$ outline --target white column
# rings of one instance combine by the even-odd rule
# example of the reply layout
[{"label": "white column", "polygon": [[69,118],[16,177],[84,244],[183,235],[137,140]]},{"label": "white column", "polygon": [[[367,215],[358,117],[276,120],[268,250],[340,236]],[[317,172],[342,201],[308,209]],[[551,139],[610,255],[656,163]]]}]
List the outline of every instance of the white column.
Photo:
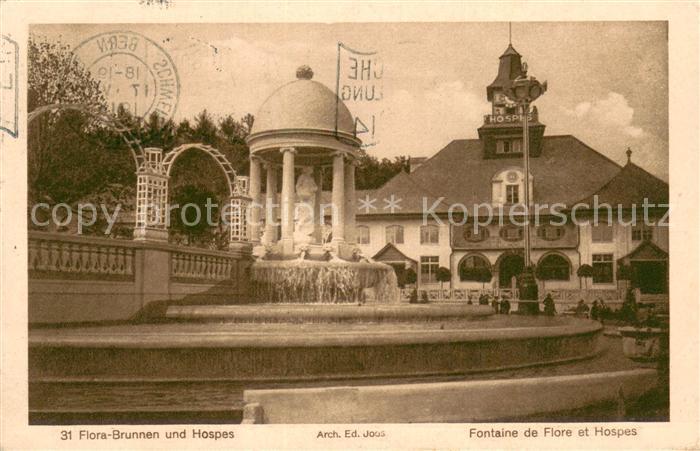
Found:
[{"label": "white column", "polygon": [[323,166],[314,167],[314,179],[318,189],[317,190],[315,195],[314,222],[314,231],[313,235],[314,243],[319,244],[322,242],[322,225],[324,220],[323,213],[321,210],[322,198],[323,174]]},{"label": "white column", "polygon": [[339,152],[334,156],[333,163],[333,173],[332,196],[333,211],[332,230],[332,242],[338,244],[345,242],[345,223],[345,181],[344,158],[343,154]]},{"label": "white column", "polygon": [[274,207],[277,200],[277,172],[275,166],[271,163],[266,164],[266,206],[265,210],[266,214],[265,237],[267,241],[266,244],[272,244],[278,240],[277,233],[277,222],[276,207]]},{"label": "white column", "polygon": [[356,208],[355,177],[355,161],[349,161],[345,167],[345,197],[346,195],[345,212],[346,219],[345,221],[346,227],[345,234],[347,242],[352,244],[356,244],[356,229],[355,212]]},{"label": "white column", "polygon": [[251,157],[250,162],[250,169],[249,174],[250,178],[249,195],[251,199],[250,220],[250,240],[255,243],[258,243],[260,239],[260,220],[261,216],[260,211],[261,205],[261,164],[258,158],[255,157]]},{"label": "white column", "polygon": [[281,200],[281,236],[282,248],[283,253],[293,253],[294,216],[295,188],[294,165],[294,159],[295,149],[290,147],[279,149],[283,154],[282,189]]}]

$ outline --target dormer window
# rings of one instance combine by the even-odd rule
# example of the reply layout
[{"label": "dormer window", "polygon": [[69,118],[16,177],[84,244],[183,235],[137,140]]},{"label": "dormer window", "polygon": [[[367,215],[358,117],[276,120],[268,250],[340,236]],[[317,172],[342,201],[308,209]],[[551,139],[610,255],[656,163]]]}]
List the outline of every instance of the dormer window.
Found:
[{"label": "dormer window", "polygon": [[496,154],[509,154],[522,153],[522,139],[503,139],[496,142]]}]

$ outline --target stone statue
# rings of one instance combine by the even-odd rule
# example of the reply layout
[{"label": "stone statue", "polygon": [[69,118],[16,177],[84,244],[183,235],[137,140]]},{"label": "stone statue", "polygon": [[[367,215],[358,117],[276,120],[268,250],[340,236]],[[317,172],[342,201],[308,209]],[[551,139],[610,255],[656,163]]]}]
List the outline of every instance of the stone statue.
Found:
[{"label": "stone statue", "polygon": [[314,232],[314,220],[315,197],[318,187],[314,180],[312,167],[304,167],[300,176],[298,177],[296,185],[296,198],[294,240],[295,244],[309,244],[312,240],[312,236]]}]

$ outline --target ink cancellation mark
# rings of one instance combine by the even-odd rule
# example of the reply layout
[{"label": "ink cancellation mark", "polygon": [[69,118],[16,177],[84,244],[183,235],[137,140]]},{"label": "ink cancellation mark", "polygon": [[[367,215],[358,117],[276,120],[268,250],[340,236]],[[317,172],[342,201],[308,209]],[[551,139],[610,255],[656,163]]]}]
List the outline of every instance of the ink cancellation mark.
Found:
[{"label": "ink cancellation mark", "polygon": [[112,31],[96,35],[82,42],[74,51],[77,59],[83,63],[92,75],[101,85],[108,103],[109,110],[116,114],[120,107],[141,118],[148,118],[154,113],[165,120],[172,118],[177,108],[180,91],[179,77],[172,59],[168,53],[154,41],[138,33],[130,31]]},{"label": "ink cancellation mark", "polygon": [[377,51],[358,51],[340,42],[338,44],[336,91],[336,96],[352,110],[355,123],[355,135],[363,141],[361,147],[366,148],[379,144],[377,137],[377,126],[383,114],[382,108],[384,63]]},{"label": "ink cancellation mark", "polygon": [[0,44],[0,129],[6,132],[14,138],[18,138],[18,113],[19,95],[17,77],[19,70],[19,47],[17,43],[3,34]]}]

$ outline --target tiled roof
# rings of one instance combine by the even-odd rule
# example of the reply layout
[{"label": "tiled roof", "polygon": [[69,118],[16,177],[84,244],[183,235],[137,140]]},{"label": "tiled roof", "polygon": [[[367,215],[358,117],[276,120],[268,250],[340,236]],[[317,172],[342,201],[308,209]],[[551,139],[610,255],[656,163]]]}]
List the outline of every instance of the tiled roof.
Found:
[{"label": "tiled roof", "polygon": [[372,257],[373,260],[378,261],[390,262],[407,261],[415,262],[417,261],[407,256],[402,252],[392,243],[388,243]]},{"label": "tiled roof", "polygon": [[668,253],[652,242],[647,240],[645,240],[631,252],[627,255],[617,260],[628,263],[631,260],[668,260]]},{"label": "tiled roof", "polygon": [[[379,189],[361,194],[379,199],[378,205],[393,195],[402,199],[398,213],[422,213],[424,196],[429,207],[440,197],[445,198],[434,211],[446,212],[450,204],[460,203],[471,209],[474,204],[491,203],[492,189],[491,179],[498,173],[510,167],[522,168],[522,158],[507,158],[483,159],[483,142],[477,139],[454,140],[410,174],[403,172],[396,176]],[[533,201],[539,204],[562,203],[569,206],[596,192],[620,172],[620,166],[571,135],[544,136],[541,156],[530,159],[530,169],[534,178]],[[386,210],[379,208],[368,214],[387,214]],[[626,177],[622,182],[633,185],[635,181]],[[654,177],[644,171],[645,177]]]},{"label": "tiled roof", "polygon": [[593,206],[594,196],[598,195],[598,204],[606,203],[612,206],[621,205],[628,208],[632,205],[642,206],[646,197],[650,204],[660,204],[667,205],[669,197],[669,187],[667,183],[657,178],[643,169],[629,161],[617,174],[592,194],[581,201]]}]

